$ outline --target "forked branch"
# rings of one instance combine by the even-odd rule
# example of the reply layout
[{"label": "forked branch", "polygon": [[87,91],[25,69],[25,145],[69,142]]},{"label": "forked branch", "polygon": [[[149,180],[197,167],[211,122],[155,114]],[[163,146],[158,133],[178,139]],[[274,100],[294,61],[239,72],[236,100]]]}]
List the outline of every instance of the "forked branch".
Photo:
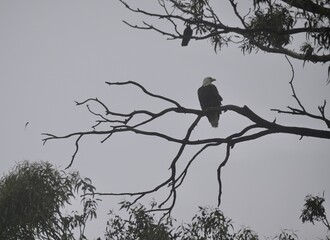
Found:
[{"label": "forked branch", "polygon": [[273,111],[275,111],[279,113],[283,113],[287,114],[296,115],[307,116],[307,117],[323,121],[326,124],[327,128],[330,128],[330,119],[326,118],[325,113],[326,101],[325,99],[322,106],[321,104],[318,108],[320,115],[313,114],[306,110],[301,101],[298,97],[295,90],[293,83],[294,77],[294,70],[293,66],[287,56],[285,56],[291,68],[292,73],[292,77],[290,82],[289,83],[291,88],[292,94],[292,96],[296,102],[298,104],[299,108],[288,106],[286,107],[290,110],[270,109]]},{"label": "forked branch", "polygon": [[[246,106],[241,107],[233,105],[227,105],[221,106],[219,110],[224,114],[231,111],[243,118],[247,118],[251,123],[242,129],[233,129],[231,134],[226,137],[195,139],[191,137],[194,129],[198,127],[198,123],[205,114],[203,111],[184,107],[176,101],[167,97],[155,94],[147,90],[141,85],[132,81],[127,82],[107,82],[107,86],[111,87],[115,85],[120,86],[133,85],[139,88],[145,94],[153,98],[160,99],[172,105],[171,107],[165,108],[158,112],[153,112],[146,110],[136,110],[128,113],[111,111],[104,102],[96,98],[90,98],[81,102],[75,102],[79,106],[86,106],[87,110],[94,116],[98,118],[90,131],[83,131],[70,133],[62,136],[46,133],[42,134],[46,137],[42,140],[45,143],[51,140],[59,140],[75,138],[75,149],[70,162],[67,168],[71,167],[77,157],[79,150],[79,144],[81,139],[92,135],[98,135],[102,138],[101,143],[106,141],[113,136],[114,133],[118,134],[128,132],[142,135],[146,137],[155,137],[174,144],[177,144],[179,148],[172,159],[169,168],[170,172],[168,177],[163,181],[159,183],[155,183],[155,187],[144,191],[112,193],[114,192],[93,193],[97,195],[118,196],[130,196],[134,198],[132,205],[147,195],[154,193],[162,189],[168,189],[168,194],[160,204],[158,208],[149,211],[162,211],[166,214],[170,214],[175,205],[177,198],[177,190],[183,183],[189,171],[189,169],[203,152],[212,147],[217,147],[223,145],[226,147],[226,154],[217,171],[217,176],[219,187],[218,204],[220,204],[222,191],[221,172],[222,169],[230,159],[230,150],[237,144],[257,139],[267,135],[278,133],[319,138],[330,139],[330,131],[294,126],[289,126],[281,125],[273,121],[269,121],[259,116]],[[164,117],[167,113],[185,114],[194,115],[194,121],[187,127],[185,135],[181,138],[174,137],[168,134],[161,133],[156,131],[148,131],[141,128],[148,125],[157,119]],[[187,146],[201,146],[182,168],[177,167]],[[103,110],[96,112],[87,104],[91,102],[98,104]],[[137,124],[131,124],[136,117]],[[144,116],[143,120],[136,116]]]}]

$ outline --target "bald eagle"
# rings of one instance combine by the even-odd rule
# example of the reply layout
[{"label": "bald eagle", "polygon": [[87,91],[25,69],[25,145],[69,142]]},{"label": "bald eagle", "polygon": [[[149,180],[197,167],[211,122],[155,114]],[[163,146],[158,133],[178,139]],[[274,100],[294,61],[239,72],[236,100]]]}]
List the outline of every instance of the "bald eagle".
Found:
[{"label": "bald eagle", "polygon": [[190,25],[187,25],[187,26],[184,31],[183,33],[183,37],[181,45],[183,46],[187,46],[191,38],[192,34],[193,33],[191,28]]},{"label": "bald eagle", "polygon": [[215,85],[211,83],[217,79],[215,79],[210,77],[206,77],[203,81],[203,85],[198,89],[198,96],[201,107],[202,110],[206,112],[206,115],[212,127],[218,127],[218,124],[220,112],[219,109],[214,109],[221,106],[222,98],[219,94],[219,93]]}]

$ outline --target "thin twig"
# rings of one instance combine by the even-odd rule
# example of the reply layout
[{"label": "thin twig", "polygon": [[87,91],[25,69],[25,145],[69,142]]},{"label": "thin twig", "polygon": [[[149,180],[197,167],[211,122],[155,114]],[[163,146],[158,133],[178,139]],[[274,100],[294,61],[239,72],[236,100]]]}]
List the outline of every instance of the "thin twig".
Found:
[{"label": "thin twig", "polygon": [[160,95],[154,94],[145,89],[143,86],[136,82],[132,81],[128,81],[126,82],[107,82],[105,83],[111,86],[112,85],[130,85],[128,84],[134,85],[138,87],[146,94],[152,97],[161,99],[170,103],[174,104],[176,107],[181,108],[181,105],[176,101],[174,101],[174,100]]},{"label": "thin twig", "polygon": [[291,106],[286,107],[291,111],[276,109],[271,109],[271,111],[275,111],[279,113],[289,114],[294,115],[298,115],[307,116],[307,117],[324,121],[328,128],[330,128],[330,119],[325,118],[325,111],[326,101],[325,99],[323,105],[319,106],[318,109],[321,115],[316,115],[311,113],[307,111],[301,102],[297,95],[293,84],[294,76],[294,70],[293,66],[287,56],[285,56],[286,59],[291,67],[292,75],[291,79],[289,83],[291,88],[292,93],[292,97],[293,97],[299,106],[299,108],[289,107]]}]

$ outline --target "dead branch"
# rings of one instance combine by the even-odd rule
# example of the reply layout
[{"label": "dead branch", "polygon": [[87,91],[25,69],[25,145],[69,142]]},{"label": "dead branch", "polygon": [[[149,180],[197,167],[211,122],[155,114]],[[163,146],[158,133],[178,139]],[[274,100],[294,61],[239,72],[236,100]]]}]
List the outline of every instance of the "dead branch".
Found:
[{"label": "dead branch", "polygon": [[[160,99],[175,106],[166,108],[158,112],[153,112],[145,110],[136,110],[128,113],[116,112],[111,111],[104,102],[96,98],[90,98],[81,102],[76,102],[77,106],[82,106],[86,105],[87,111],[97,118],[97,124],[93,125],[91,131],[83,131],[70,133],[66,135],[59,136],[52,134],[44,133],[45,138],[43,140],[44,144],[51,140],[59,140],[75,138],[75,149],[70,162],[67,168],[71,167],[78,154],[80,140],[84,137],[99,135],[103,138],[101,144],[111,137],[114,133],[118,134],[128,132],[142,135],[146,137],[155,137],[178,145],[179,147],[173,158],[169,167],[170,172],[169,177],[149,190],[136,192],[122,192],[118,193],[108,192],[103,193],[99,192],[93,194],[105,196],[129,196],[134,197],[133,204],[147,195],[154,193],[163,188],[168,189],[168,196],[158,205],[160,207],[149,211],[162,211],[166,214],[170,214],[175,205],[177,197],[177,190],[183,183],[190,167],[198,158],[198,156],[209,148],[224,145],[226,146],[226,156],[217,169],[217,176],[219,187],[218,204],[221,203],[222,188],[221,175],[221,170],[229,160],[231,149],[237,144],[257,139],[269,135],[277,133],[286,134],[291,134],[299,136],[330,139],[330,131],[294,126],[289,126],[281,125],[273,121],[269,121],[259,116],[246,106],[241,107],[233,105],[227,105],[221,106],[219,110],[224,114],[229,111],[236,113],[238,116],[249,119],[251,124],[240,130],[233,129],[233,133],[223,138],[219,138],[191,139],[191,135],[201,119],[206,113],[200,110],[185,108],[176,101],[167,97],[152,93],[136,82],[130,81],[126,82],[106,82],[111,87],[116,85],[121,86],[131,85],[136,86],[143,91],[143,93],[153,98]],[[183,138],[177,138],[155,131],[150,131],[142,130],[140,126],[145,126],[157,119],[171,112],[178,114],[189,114],[195,116],[195,120],[189,125]],[[181,158],[187,146],[202,146],[193,156],[181,170],[177,168],[177,163]],[[142,120],[134,125],[130,125],[131,120],[138,115],[144,115],[148,120]],[[93,111],[87,103],[93,102],[101,106],[103,111],[99,112]],[[320,111],[324,112],[325,103]],[[103,127],[107,129],[98,130]],[[312,118],[314,117],[307,115]]]},{"label": "dead branch", "polygon": [[225,158],[221,164],[219,166],[217,170],[217,178],[219,187],[218,194],[218,205],[219,207],[221,203],[222,187],[221,174],[221,170],[226,164],[229,159],[230,155],[230,149],[233,147],[229,144],[227,144],[226,150],[226,154]]},{"label": "dead branch", "polygon": [[307,116],[307,117],[324,121],[327,127],[330,128],[330,119],[325,118],[325,111],[326,101],[325,99],[323,105],[319,106],[318,109],[321,115],[316,115],[311,113],[306,110],[301,101],[298,97],[295,90],[293,83],[294,77],[294,70],[293,66],[287,56],[285,56],[291,68],[292,74],[292,75],[291,79],[289,83],[291,88],[292,94],[292,96],[298,104],[299,108],[296,108],[289,106],[286,107],[290,110],[270,109],[273,111],[275,111],[279,113],[283,113],[287,114],[296,115]]}]

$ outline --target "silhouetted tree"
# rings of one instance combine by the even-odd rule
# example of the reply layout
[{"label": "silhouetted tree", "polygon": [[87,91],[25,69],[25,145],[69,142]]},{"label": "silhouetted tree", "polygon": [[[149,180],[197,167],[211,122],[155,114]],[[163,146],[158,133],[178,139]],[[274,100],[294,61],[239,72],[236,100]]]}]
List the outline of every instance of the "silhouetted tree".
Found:
[{"label": "silhouetted tree", "polygon": [[[130,11],[148,16],[153,20],[145,21],[140,25],[137,25],[123,21],[133,28],[148,30],[153,30],[169,37],[169,39],[185,39],[185,35],[180,29],[187,24],[192,28],[193,33],[190,39],[201,40],[210,39],[215,51],[220,50],[224,46],[231,44],[237,45],[244,53],[260,50],[271,53],[283,54],[299,60],[323,63],[330,61],[330,0],[282,0],[278,1],[266,0],[240,1],[231,0],[217,1],[217,2],[206,0],[159,0],[160,11],[154,12],[131,6],[137,4],[136,2],[129,4],[128,1],[120,0]],[[232,16],[237,19],[240,24],[236,25],[228,24],[222,15],[221,11],[226,7],[230,7]],[[157,27],[157,21],[162,21],[170,26],[163,29]]]},{"label": "silhouetted tree", "polygon": [[[199,211],[195,214],[190,223],[175,226],[176,220],[171,218],[163,218],[157,219],[157,217],[140,204],[133,205],[128,202],[121,202],[122,208],[127,211],[130,216],[126,219],[111,212],[110,213],[111,218],[107,223],[106,235],[105,233],[106,239],[117,240],[131,239],[142,240],[214,240],[238,240],[242,239],[251,240],[257,240],[258,238],[257,234],[248,228],[243,228],[236,232],[235,231],[231,219],[225,217],[221,210],[204,207],[199,207]],[[155,207],[157,203],[152,203],[151,208]]]},{"label": "silhouetted tree", "polygon": [[96,217],[96,213],[97,201],[92,197],[86,196],[82,198],[83,209],[82,213],[75,211],[70,215],[63,213],[64,207],[70,204],[70,202],[78,192],[85,194],[89,193],[93,194],[94,188],[88,178],[82,179],[77,172],[67,174],[54,168],[51,164],[44,162],[29,163],[28,161],[21,162],[11,171],[0,179],[0,239],[12,240],[27,239],[54,239],[65,240],[75,239],[73,230],[78,228],[79,232],[79,239],[85,239],[84,232],[87,220]]},{"label": "silhouetted tree", "polygon": [[[231,219],[227,218],[221,210],[217,208],[199,207],[199,211],[193,216],[191,222],[178,225],[172,224],[177,221],[172,218],[163,218],[157,219],[154,213],[150,212],[147,208],[140,204],[131,205],[133,204],[124,201],[120,203],[122,209],[128,212],[128,218],[123,218],[110,211],[110,220],[107,222],[106,239],[117,240],[131,239],[144,240],[151,240],[155,239],[168,240],[259,240],[259,235],[248,227],[242,228],[236,231]],[[329,231],[330,230],[323,204],[324,200],[323,197],[308,195],[305,199],[305,204],[301,216],[302,222],[311,221],[314,225],[314,221],[322,221]],[[299,237],[294,230],[283,230],[278,234],[270,239],[276,240],[297,240]],[[152,210],[157,204],[153,202],[151,205]],[[330,236],[326,236],[326,239],[330,239]]]},{"label": "silhouetted tree", "polygon": [[[88,219],[96,218],[96,199],[86,197],[93,193],[95,189],[91,184],[91,179],[81,179],[77,172],[66,174],[57,170],[47,162],[31,163],[26,161],[19,164],[8,174],[1,178],[0,187],[0,239],[59,239],[63,240],[78,239],[87,239],[83,233]],[[219,208],[200,207],[198,212],[194,215],[190,223],[175,224],[176,220],[171,217],[163,215],[159,219],[153,211],[157,207],[157,203],[152,202],[149,209],[140,204],[136,204],[126,201],[122,201],[120,209],[129,213],[126,219],[110,211],[105,234],[105,239],[118,240],[192,240],[196,239],[223,240],[259,240],[258,234],[249,228],[242,228],[236,231],[231,219],[227,218]],[[302,222],[322,222],[330,230],[329,224],[323,204],[325,200],[323,197],[307,195],[301,216]],[[83,191],[83,213],[74,212],[70,215],[63,215],[62,210],[67,205],[79,189]],[[295,240],[299,238],[294,231],[284,230],[272,239],[285,240]],[[75,237],[72,231],[78,227],[80,231],[79,237]]]},{"label": "silhouetted tree", "polygon": [[[146,136],[152,136],[180,145],[179,149],[172,160],[170,166],[170,172],[169,177],[149,190],[139,192],[103,193],[94,193],[101,195],[110,195],[133,196],[135,197],[133,204],[146,195],[150,194],[164,188],[169,188],[168,197],[160,204],[158,209],[167,213],[171,212],[175,204],[177,195],[177,190],[184,181],[189,169],[191,165],[201,153],[210,148],[222,145],[226,145],[226,153],[217,170],[217,176],[219,185],[218,194],[218,205],[220,205],[222,192],[221,171],[229,159],[231,152],[235,145],[245,142],[261,138],[265,136],[279,133],[284,134],[297,135],[301,137],[312,137],[317,138],[330,139],[330,130],[317,129],[297,126],[286,126],[273,121],[266,120],[255,113],[247,106],[223,105],[219,107],[219,111],[223,114],[227,112],[233,112],[244,118],[248,119],[251,122],[245,128],[233,130],[234,132],[225,137],[209,138],[196,140],[191,138],[192,133],[202,117],[206,115],[206,111],[197,110],[184,107],[175,100],[159,95],[150,92],[141,85],[132,81],[127,82],[106,82],[110,86],[119,86],[132,85],[138,87],[145,94],[153,98],[162,100],[175,106],[163,109],[159,112],[152,112],[145,109],[132,111],[128,113],[116,112],[110,110],[105,103],[97,98],[90,98],[81,102],[76,102],[77,106],[85,105],[90,113],[98,118],[95,124],[90,131],[83,131],[70,133],[62,136],[58,136],[53,134],[44,133],[44,144],[49,140],[75,138],[75,151],[67,168],[71,167],[74,160],[79,149],[80,140],[84,137],[94,136],[103,136],[102,143],[109,139],[114,133],[118,134],[128,132],[134,133]],[[189,125],[183,138],[176,138],[166,134],[155,131],[148,131],[143,128],[148,126],[153,122],[169,113],[191,115],[195,116],[195,120]],[[295,93],[292,79],[290,83],[293,93],[293,98],[297,101],[298,108],[289,107],[290,111],[274,110],[283,113],[302,115],[318,121],[323,121],[328,128],[330,121],[324,116],[325,104],[319,108],[320,114],[316,115],[309,113],[307,109],[302,105]],[[187,146],[200,146],[200,148],[186,164],[181,170],[177,169],[177,163],[181,157]],[[104,109],[97,112],[93,111],[89,105],[92,101]],[[164,207],[164,205],[170,202],[168,206]]]},{"label": "silhouetted tree", "polygon": [[[194,32],[188,39],[202,40],[210,39],[215,50],[220,50],[223,45],[235,44],[245,53],[261,50],[271,53],[284,54],[292,70],[290,85],[296,107],[289,106],[285,109],[271,109],[281,114],[286,114],[304,116],[312,120],[323,122],[325,128],[313,128],[301,126],[287,126],[279,123],[274,120],[268,120],[257,114],[247,106],[224,105],[218,108],[221,113],[232,112],[250,121],[243,129],[235,129],[226,137],[209,138],[197,140],[191,137],[194,130],[200,120],[208,112],[182,106],[180,103],[170,98],[152,93],[135,81],[121,82],[106,82],[110,87],[132,85],[137,87],[150,97],[171,104],[171,107],[165,108],[158,112],[149,111],[147,107],[130,112],[115,112],[103,101],[97,98],[89,98],[76,104],[85,105],[90,114],[98,118],[90,131],[79,131],[60,136],[45,132],[44,144],[49,140],[75,138],[75,150],[68,167],[71,166],[78,152],[81,139],[92,135],[103,136],[103,143],[114,134],[127,133],[127,132],[156,137],[177,144],[179,149],[171,160],[169,177],[157,184],[151,189],[139,192],[97,193],[101,195],[118,195],[135,197],[133,204],[146,195],[164,188],[168,188],[168,196],[159,205],[157,209],[167,213],[171,212],[175,204],[177,196],[177,190],[183,183],[190,167],[200,154],[209,148],[225,145],[226,153],[222,161],[217,168],[218,190],[218,205],[220,205],[222,192],[221,171],[228,161],[232,150],[235,145],[274,134],[285,134],[326,139],[330,139],[330,120],[326,115],[326,100],[319,105],[316,114],[302,104],[297,95],[294,86],[294,70],[289,57],[305,61],[309,61],[322,64],[330,61],[329,2],[325,0],[313,1],[284,1],[254,0],[252,6],[246,10],[240,8],[240,3],[233,0],[224,1],[230,8],[234,17],[239,20],[240,26],[230,26],[221,20],[221,13],[216,13],[209,0],[159,0],[158,4],[164,13],[157,13],[149,12],[140,8],[134,8],[125,1],[120,0],[130,11],[151,17],[152,24],[144,21],[141,26],[126,22],[130,27],[146,30],[152,30],[167,36],[171,39],[182,39],[186,37],[183,31],[179,30],[180,26],[189,26]],[[185,135],[180,139],[157,131],[147,131],[145,127],[150,126],[155,121],[170,113],[192,115],[195,119],[186,129]],[[200,146],[199,150],[194,154],[184,167],[179,169],[177,163],[181,158],[187,146]],[[157,27],[157,21],[165,21],[172,27],[170,32]],[[93,103],[100,106],[103,110],[91,108],[88,103]],[[298,45],[300,50],[296,50]]]},{"label": "silhouetted tree", "polygon": [[[311,222],[313,224],[316,222],[320,222],[324,224],[327,228],[330,233],[330,225],[326,215],[326,212],[323,203],[325,201],[324,197],[317,196],[307,195],[305,199],[305,203],[300,217],[303,223],[307,222]],[[330,236],[327,238],[330,239]]]}]

